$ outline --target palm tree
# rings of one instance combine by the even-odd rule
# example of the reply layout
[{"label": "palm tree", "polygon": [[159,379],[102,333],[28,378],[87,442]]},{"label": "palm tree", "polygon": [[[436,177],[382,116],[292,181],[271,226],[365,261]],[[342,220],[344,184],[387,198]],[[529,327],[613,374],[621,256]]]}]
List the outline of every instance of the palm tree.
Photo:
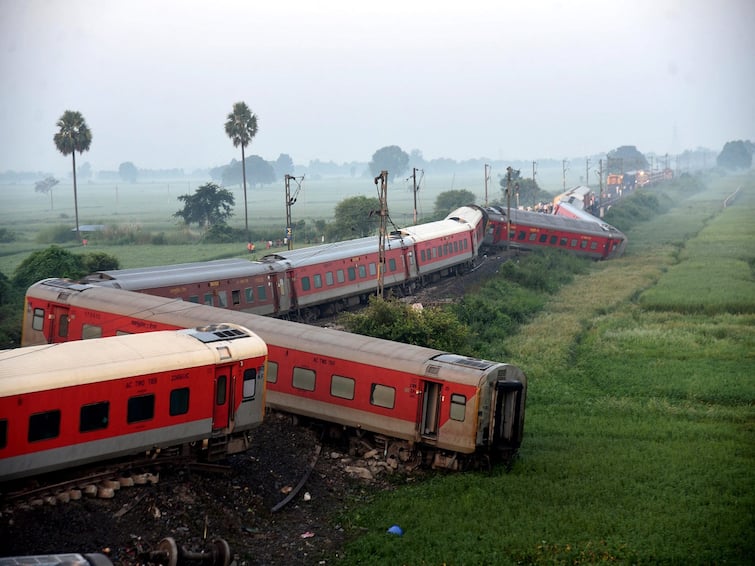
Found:
[{"label": "palm tree", "polygon": [[247,242],[251,242],[248,223],[247,200],[247,189],[245,165],[245,148],[252,140],[257,133],[258,128],[257,123],[257,116],[253,114],[245,102],[238,102],[233,105],[233,111],[228,114],[225,126],[225,130],[227,134],[232,140],[235,147],[241,146],[242,158],[242,171],[245,217],[245,226]]},{"label": "palm tree", "polygon": [[78,211],[75,151],[81,153],[88,151],[92,140],[92,134],[83,117],[80,112],[67,110],[58,121],[56,125],[60,129],[54,136],[54,142],[58,150],[64,155],[72,154],[73,172],[73,183],[74,193],[75,215],[77,239],[81,240]]}]

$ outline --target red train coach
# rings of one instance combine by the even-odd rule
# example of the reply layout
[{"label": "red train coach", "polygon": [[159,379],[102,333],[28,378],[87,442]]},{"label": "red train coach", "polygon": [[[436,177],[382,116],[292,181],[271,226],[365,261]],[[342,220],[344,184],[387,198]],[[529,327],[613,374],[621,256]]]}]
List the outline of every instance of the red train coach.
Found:
[{"label": "red train coach", "polygon": [[590,221],[556,215],[512,209],[509,240],[506,236],[507,231],[506,210],[499,207],[490,207],[488,211],[488,230],[484,243],[488,247],[504,249],[507,245],[513,249],[532,250],[542,248],[559,249],[580,256],[599,260],[620,257],[624,252],[627,242],[626,236],[616,228],[597,219]]},{"label": "red train coach", "polygon": [[[379,259],[378,237],[368,237],[265,255],[260,262],[240,258],[164,266],[103,271],[92,274],[82,282],[129,290],[267,316],[286,317],[310,320],[365,302],[376,289]],[[468,206],[454,210],[443,220],[396,230],[386,239],[383,278],[384,288],[393,290],[399,294],[411,292],[415,287],[447,275],[461,272],[474,265],[484,234],[486,214],[480,207]]]},{"label": "red train coach", "polygon": [[264,368],[268,349],[260,338],[244,327],[232,324],[217,324],[200,328],[104,338],[22,348],[0,352],[0,482],[159,449],[177,448],[188,455],[191,442],[195,455],[209,459],[248,449],[248,432],[262,422],[264,411]]},{"label": "red train coach", "polygon": [[46,280],[35,284],[27,292],[22,344],[27,345],[173,328],[187,328],[223,320],[251,328],[268,344],[267,405],[271,408],[353,429],[384,435],[392,440],[387,448],[394,455],[419,453],[435,467],[454,468],[480,455],[511,456],[522,441],[527,377],[516,367],[508,364],[463,357],[441,351],[260,316],[110,288],[76,284],[62,280]]}]

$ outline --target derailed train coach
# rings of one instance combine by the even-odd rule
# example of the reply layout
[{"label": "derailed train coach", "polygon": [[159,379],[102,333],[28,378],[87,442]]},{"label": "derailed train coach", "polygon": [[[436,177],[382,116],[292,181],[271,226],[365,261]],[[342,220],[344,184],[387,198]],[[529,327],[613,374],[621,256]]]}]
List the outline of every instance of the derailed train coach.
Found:
[{"label": "derailed train coach", "polygon": [[32,345],[169,329],[196,327],[222,321],[251,328],[268,346],[266,393],[267,407],[330,424],[332,433],[346,429],[385,438],[385,455],[402,460],[416,458],[428,465],[455,470],[482,460],[508,459],[519,449],[523,436],[527,382],[525,374],[515,365],[466,357],[431,349],[246,313],[230,311],[185,301],[55,279],[38,282],[27,291],[22,344]]},{"label": "derailed train coach", "polygon": [[[268,254],[256,261],[240,258],[152,267],[102,271],[91,274],[81,282],[140,292],[260,315],[311,321],[325,315],[331,315],[367,301],[374,292],[380,264],[378,236],[355,239]],[[385,241],[382,277],[384,288],[398,295],[410,294],[418,287],[446,276],[466,272],[475,265],[487,221],[486,212],[478,206],[465,206],[455,210],[442,220],[391,231]]]},{"label": "derailed train coach", "polygon": [[117,336],[25,347],[0,352],[0,483],[69,468],[147,453],[162,454],[172,453],[208,461],[249,449],[249,433],[262,422],[264,415],[264,375],[267,347],[257,335],[239,325],[215,323],[196,328]]}]

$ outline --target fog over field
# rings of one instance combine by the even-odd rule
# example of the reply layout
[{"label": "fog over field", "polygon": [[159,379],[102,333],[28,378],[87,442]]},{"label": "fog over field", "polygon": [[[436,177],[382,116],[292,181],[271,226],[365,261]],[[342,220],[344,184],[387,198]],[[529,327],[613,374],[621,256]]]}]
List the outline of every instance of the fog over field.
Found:
[{"label": "fog over field", "polygon": [[389,145],[422,152],[424,158],[518,160],[582,158],[627,145],[662,156],[704,146],[718,152],[727,140],[755,139],[755,73],[753,69],[755,5],[751,0],[675,0],[502,2],[473,0],[462,3],[386,0],[376,3],[354,3],[343,0],[261,2],[221,1],[0,0],[0,72],[4,78],[0,111],[0,171],[43,171],[62,176],[70,172],[71,161],[56,151],[52,138],[64,110],[80,111],[94,134],[90,150],[78,159],[96,170],[116,170],[122,162],[132,162],[140,169],[182,168],[186,171],[223,165],[240,156],[224,132],[223,124],[235,101],[244,101],[259,118],[259,132],[246,152],[274,161],[281,153],[306,166],[310,160],[366,163],[377,149]]}]

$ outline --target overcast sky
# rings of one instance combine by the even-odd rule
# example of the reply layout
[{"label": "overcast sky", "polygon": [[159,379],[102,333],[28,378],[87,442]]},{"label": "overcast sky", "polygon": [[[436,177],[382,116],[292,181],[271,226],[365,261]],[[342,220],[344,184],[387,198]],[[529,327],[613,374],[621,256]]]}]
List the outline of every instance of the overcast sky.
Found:
[{"label": "overcast sky", "polygon": [[245,101],[258,117],[259,131],[247,152],[272,161],[285,152],[299,165],[314,159],[337,162],[368,161],[376,150],[389,144],[421,151],[425,158],[558,159],[596,155],[623,145],[636,145],[640,151],[672,154],[702,146],[719,151],[727,140],[755,139],[755,2],[751,0],[511,0],[442,2],[438,0],[237,0],[0,0],[0,62],[2,102],[0,109],[0,170],[40,170],[63,174],[70,169],[70,157],[63,157],[54,147],[55,124],[65,110],[80,110],[93,133],[92,146],[80,162],[89,161],[95,171],[116,168],[127,160],[142,168],[182,168],[187,171],[224,164],[241,155],[224,133],[224,122],[235,101]]}]

